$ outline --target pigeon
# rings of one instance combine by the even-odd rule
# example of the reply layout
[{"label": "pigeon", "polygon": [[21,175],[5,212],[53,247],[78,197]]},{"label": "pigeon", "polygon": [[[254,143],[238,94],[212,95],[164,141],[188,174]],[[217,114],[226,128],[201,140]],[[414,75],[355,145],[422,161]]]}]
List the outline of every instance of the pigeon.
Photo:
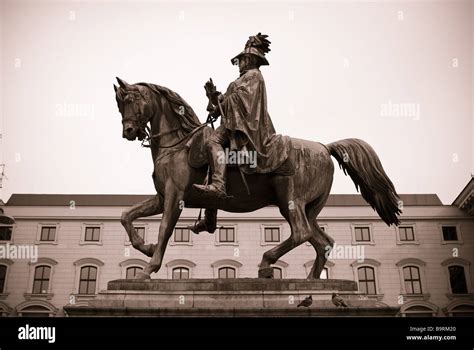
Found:
[{"label": "pigeon", "polygon": [[312,301],[312,297],[311,295],[307,297],[297,305],[297,307],[304,306],[304,307],[308,307],[312,304],[313,300]]},{"label": "pigeon", "polygon": [[333,293],[332,296],[332,302],[335,306],[340,307],[340,306],[344,307],[348,307],[348,306],[342,297],[337,293]]}]

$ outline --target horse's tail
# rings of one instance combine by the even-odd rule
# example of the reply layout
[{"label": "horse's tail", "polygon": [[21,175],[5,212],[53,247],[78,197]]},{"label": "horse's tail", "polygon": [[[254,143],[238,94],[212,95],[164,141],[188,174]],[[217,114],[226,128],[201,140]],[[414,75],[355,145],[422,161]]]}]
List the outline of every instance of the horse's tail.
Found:
[{"label": "horse's tail", "polygon": [[385,172],[377,155],[371,146],[363,140],[350,138],[341,140],[328,144],[327,147],[331,155],[336,158],[344,173],[349,175],[355,184],[357,190],[360,190],[362,196],[379,215],[386,224],[390,226],[392,224],[398,225],[400,221],[397,215],[401,214],[400,201],[393,184]]}]

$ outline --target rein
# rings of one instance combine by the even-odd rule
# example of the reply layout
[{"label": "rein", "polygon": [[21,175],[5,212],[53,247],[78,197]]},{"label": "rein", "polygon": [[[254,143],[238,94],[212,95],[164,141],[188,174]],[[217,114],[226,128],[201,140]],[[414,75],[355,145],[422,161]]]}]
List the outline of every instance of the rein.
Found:
[{"label": "rein", "polygon": [[[205,122],[198,126],[189,133],[174,143],[170,145],[165,146],[158,144],[158,148],[162,148],[167,149],[172,148],[178,145],[184,141],[188,139],[198,131],[209,124],[211,124],[216,121],[217,118],[208,117],[208,118]],[[160,133],[155,134],[151,135],[151,130],[147,124],[145,130],[146,136],[144,140],[142,140],[142,147],[151,147],[154,138],[158,138],[164,135],[181,130],[180,128],[177,128]]]},{"label": "rein", "polygon": [[[142,125],[142,129],[145,134],[145,138],[142,140],[141,145],[143,147],[150,148],[152,145],[154,139],[158,139],[165,135],[181,130],[179,127],[174,129],[169,130],[155,134],[151,134],[151,130],[147,123],[150,121],[145,121],[141,123]],[[198,131],[209,124],[211,124],[214,129],[213,123],[218,119],[209,115],[205,123],[202,123],[187,134],[174,143],[169,145],[160,145],[158,140],[157,148],[161,148],[166,149],[172,148],[180,144],[184,141],[188,139]],[[158,94],[160,93],[153,89],[151,90]],[[219,108],[222,110],[220,103],[219,104]]]}]

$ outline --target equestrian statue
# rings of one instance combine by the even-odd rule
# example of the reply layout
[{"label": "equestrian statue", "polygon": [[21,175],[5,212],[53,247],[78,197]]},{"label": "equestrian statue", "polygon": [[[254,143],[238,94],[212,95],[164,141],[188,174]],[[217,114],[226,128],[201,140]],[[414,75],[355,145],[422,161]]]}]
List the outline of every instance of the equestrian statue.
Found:
[{"label": "equestrian statue", "polygon": [[[266,55],[270,50],[268,36],[259,34],[249,37],[243,51],[230,61],[239,67],[240,76],[229,85],[225,93],[219,93],[211,78],[205,85],[206,94],[209,99],[207,122],[201,123],[193,110],[179,94],[165,87],[147,83],[130,84],[117,77],[119,86],[114,85],[117,104],[122,117],[123,137],[130,141],[139,140],[150,149],[154,165],[153,178],[156,195],[124,211],[120,219],[134,248],[152,258],[145,269],[136,275],[136,279],[147,279],[161,268],[166,248],[183,208],[205,208],[205,216],[189,228],[196,234],[203,231],[213,233],[216,229],[218,209],[232,212],[249,212],[274,204],[291,227],[290,237],[264,253],[258,271],[258,278],[273,278],[273,263],[291,250],[308,241],[316,250],[316,258],[307,279],[318,279],[327,261],[327,253],[334,244],[334,240],[318,226],[317,217],[327,201],[332,184],[334,168],[331,156],[335,158],[344,172],[350,176],[363,197],[387,225],[398,225],[401,203],[394,186],[386,174],[376,153],[365,141],[353,138],[340,140],[326,145],[316,142],[288,137],[276,133],[268,111],[265,82],[259,67],[269,65]],[[133,221],[139,218],[162,214],[157,244],[146,244],[133,228]],[[214,131],[214,122],[221,117],[221,125]]]}]

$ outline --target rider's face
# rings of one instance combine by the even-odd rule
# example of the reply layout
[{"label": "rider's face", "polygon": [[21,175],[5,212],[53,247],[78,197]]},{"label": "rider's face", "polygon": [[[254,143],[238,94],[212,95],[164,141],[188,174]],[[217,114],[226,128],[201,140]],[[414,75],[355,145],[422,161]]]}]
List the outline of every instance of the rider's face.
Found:
[{"label": "rider's face", "polygon": [[248,55],[244,55],[240,57],[239,62],[239,72],[243,72],[249,65],[250,61],[250,59]]}]

